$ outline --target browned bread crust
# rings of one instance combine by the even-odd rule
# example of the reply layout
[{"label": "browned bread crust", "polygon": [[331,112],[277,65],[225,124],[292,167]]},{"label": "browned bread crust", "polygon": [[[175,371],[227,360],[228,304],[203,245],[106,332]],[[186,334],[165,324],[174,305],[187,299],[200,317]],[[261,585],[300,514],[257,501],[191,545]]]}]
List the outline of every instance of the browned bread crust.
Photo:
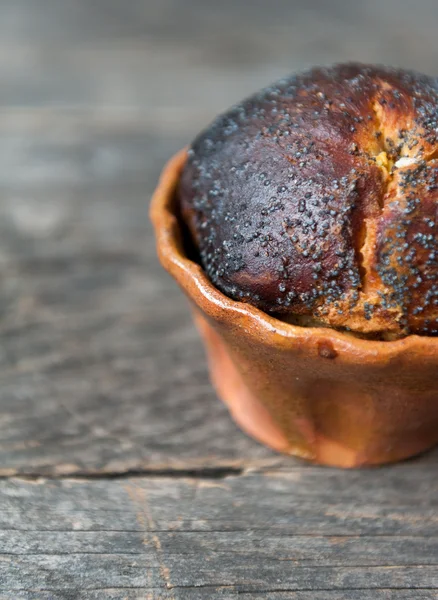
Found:
[{"label": "browned bread crust", "polygon": [[365,333],[438,335],[438,80],[416,73],[380,67],[352,64],[316,69],[283,80],[249,98],[220,117],[193,142],[180,184],[179,194],[183,216],[199,252],[201,262],[212,282],[229,297],[256,305],[266,312],[283,314],[288,319],[302,314],[316,319],[323,324]]}]

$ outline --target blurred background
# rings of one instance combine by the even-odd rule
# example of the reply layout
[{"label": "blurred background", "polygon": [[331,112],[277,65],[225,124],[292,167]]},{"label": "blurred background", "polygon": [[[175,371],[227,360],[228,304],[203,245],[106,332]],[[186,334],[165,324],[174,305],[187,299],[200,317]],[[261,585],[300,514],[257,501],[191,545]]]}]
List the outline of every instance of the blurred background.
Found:
[{"label": "blurred background", "polygon": [[[134,468],[157,457],[163,462],[197,456],[200,442],[206,455],[217,453],[224,458],[240,455],[247,441],[231,423],[208,383],[203,354],[182,296],[157,263],[148,212],[148,202],[164,162],[222,110],[272,80],[311,65],[353,60],[391,64],[438,75],[438,1],[430,0],[0,0],[0,375],[1,379],[0,464],[3,473],[98,469]],[[199,425],[207,421],[214,423],[216,435]],[[166,419],[169,413],[182,415],[176,424]]]}]

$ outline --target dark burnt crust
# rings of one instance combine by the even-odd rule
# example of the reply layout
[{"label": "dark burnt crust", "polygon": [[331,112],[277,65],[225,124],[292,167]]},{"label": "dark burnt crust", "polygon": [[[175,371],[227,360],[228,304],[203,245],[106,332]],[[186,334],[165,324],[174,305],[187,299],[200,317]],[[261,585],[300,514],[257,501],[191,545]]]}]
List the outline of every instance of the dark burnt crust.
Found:
[{"label": "dark burnt crust", "polygon": [[438,163],[437,159],[438,91],[436,80],[419,74],[385,68],[351,64],[315,70],[285,79],[249,98],[220,117],[194,141],[180,183],[179,193],[183,217],[199,250],[201,262],[212,282],[229,297],[253,304],[269,313],[310,315],[329,325],[363,332],[438,333],[438,251],[436,239]]}]

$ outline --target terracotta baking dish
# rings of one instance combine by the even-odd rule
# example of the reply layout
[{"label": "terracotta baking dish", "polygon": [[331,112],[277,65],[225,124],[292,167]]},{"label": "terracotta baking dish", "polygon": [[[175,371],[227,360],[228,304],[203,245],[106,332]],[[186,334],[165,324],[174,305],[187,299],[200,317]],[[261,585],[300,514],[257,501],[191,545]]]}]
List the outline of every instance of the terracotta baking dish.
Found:
[{"label": "terracotta baking dish", "polygon": [[317,463],[345,467],[380,464],[399,460],[426,450],[438,442],[438,338],[411,336],[391,342],[362,340],[328,328],[299,327],[284,323],[247,304],[231,300],[212,285],[199,265],[188,257],[185,247],[175,199],[175,190],[187,155],[185,149],[174,157],[165,168],[153,198],[151,214],[156,233],[159,257],[164,267],[176,280],[191,302],[195,320],[206,346],[212,381],[218,393],[239,425],[248,433],[263,443],[281,452],[306,458]]}]

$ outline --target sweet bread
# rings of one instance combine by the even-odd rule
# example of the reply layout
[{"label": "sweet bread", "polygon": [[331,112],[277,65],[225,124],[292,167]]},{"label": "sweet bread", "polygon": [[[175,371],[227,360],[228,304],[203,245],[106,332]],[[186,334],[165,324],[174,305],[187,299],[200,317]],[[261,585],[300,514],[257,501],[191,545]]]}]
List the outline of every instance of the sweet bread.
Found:
[{"label": "sweet bread", "polygon": [[198,259],[213,284],[228,297],[254,305],[266,312],[300,324],[325,326],[383,339],[405,336],[411,333],[432,336],[438,334],[438,81],[434,78],[408,71],[372,66],[349,64],[315,69],[282,80],[250,97],[219,117],[193,142],[179,183],[178,196],[182,216],[198,252]]}]

